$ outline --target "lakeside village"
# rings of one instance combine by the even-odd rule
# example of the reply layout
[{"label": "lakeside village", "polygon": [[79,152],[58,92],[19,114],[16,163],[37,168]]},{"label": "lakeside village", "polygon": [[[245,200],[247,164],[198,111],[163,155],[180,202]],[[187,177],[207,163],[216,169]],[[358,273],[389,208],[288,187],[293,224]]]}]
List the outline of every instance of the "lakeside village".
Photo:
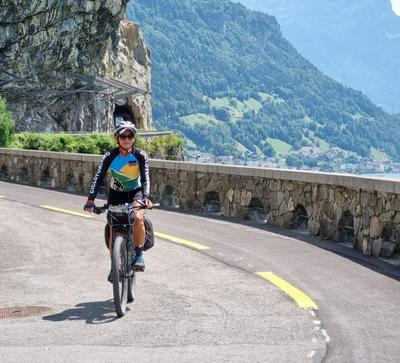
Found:
[{"label": "lakeside village", "polygon": [[304,170],[357,174],[365,174],[400,173],[400,163],[391,161],[390,159],[384,157],[379,161],[369,158],[361,157],[354,153],[335,147],[324,153],[318,153],[315,147],[307,146],[299,149],[298,151],[285,156],[266,158],[261,158],[257,155],[253,153],[248,153],[247,159],[236,159],[231,156],[213,156],[201,154],[198,152],[191,152],[186,155],[185,159],[188,161],[194,161],[204,163],[216,163],[234,165],[240,165],[256,167],[285,168],[289,169]]}]

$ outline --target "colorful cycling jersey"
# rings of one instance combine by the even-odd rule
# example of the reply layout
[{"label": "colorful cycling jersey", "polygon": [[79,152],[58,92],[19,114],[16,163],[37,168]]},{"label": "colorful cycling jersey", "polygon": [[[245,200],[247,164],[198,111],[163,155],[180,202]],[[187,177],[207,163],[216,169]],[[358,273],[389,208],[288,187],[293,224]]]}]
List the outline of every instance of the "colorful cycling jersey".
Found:
[{"label": "colorful cycling jersey", "polygon": [[110,184],[111,189],[119,191],[130,191],[136,189],[140,186],[140,175],[139,162],[135,156],[135,155],[131,153],[125,156],[120,154],[116,156],[112,162],[110,167],[112,176]]},{"label": "colorful cycling jersey", "polygon": [[111,168],[111,177],[110,188],[116,191],[127,192],[140,188],[142,191],[144,196],[149,197],[150,192],[149,169],[147,154],[143,150],[135,149],[125,155],[121,153],[119,148],[115,148],[110,152],[105,153],[100,163],[96,174],[93,179],[90,189],[89,200],[94,200],[97,194],[100,185],[108,169]]}]

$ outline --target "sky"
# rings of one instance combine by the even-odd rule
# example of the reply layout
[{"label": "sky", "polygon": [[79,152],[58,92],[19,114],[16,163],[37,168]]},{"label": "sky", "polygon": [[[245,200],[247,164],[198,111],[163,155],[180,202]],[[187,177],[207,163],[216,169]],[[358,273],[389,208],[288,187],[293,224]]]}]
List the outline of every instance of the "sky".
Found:
[{"label": "sky", "polygon": [[400,0],[391,0],[392,5],[392,9],[394,13],[398,16],[400,16]]}]

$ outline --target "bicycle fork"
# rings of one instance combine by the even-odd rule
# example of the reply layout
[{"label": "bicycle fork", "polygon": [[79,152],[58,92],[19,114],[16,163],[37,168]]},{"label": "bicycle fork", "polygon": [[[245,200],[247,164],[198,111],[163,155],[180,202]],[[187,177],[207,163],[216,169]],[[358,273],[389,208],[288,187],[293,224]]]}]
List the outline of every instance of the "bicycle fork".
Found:
[{"label": "bicycle fork", "polygon": [[134,263],[135,253],[133,248],[132,233],[132,228],[130,227],[128,228],[127,239],[127,266],[127,273],[128,277],[132,276],[134,269],[133,267]]}]

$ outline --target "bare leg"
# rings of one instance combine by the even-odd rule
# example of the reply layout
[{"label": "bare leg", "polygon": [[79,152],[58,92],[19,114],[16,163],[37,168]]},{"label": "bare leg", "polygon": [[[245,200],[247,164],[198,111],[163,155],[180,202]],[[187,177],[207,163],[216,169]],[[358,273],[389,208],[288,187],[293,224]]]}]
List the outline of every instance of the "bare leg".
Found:
[{"label": "bare leg", "polygon": [[[134,228],[133,239],[133,243],[135,247],[143,247],[145,240],[145,236],[144,215],[145,211],[144,209],[140,209],[135,211],[135,219]],[[138,202],[134,201],[133,204],[135,206],[141,205]]]}]

